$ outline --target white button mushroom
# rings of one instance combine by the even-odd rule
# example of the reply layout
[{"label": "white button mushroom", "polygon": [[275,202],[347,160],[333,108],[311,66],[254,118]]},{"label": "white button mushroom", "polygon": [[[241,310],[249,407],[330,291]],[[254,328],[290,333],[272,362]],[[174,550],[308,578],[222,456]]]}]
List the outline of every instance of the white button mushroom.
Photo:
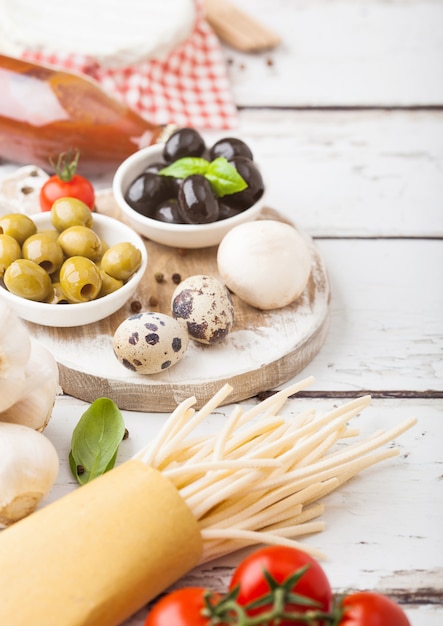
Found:
[{"label": "white button mushroom", "polygon": [[311,255],[307,243],[294,227],[276,220],[258,220],[236,226],[226,234],[219,246],[217,257],[218,270],[223,281],[233,293],[250,305],[263,310],[281,308],[295,301],[305,289],[311,270]]}]

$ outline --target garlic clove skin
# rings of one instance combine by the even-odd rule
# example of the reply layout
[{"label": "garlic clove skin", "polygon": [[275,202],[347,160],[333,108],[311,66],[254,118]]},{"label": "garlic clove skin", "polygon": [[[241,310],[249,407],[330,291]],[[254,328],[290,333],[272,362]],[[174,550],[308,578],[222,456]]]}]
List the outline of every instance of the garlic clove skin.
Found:
[{"label": "garlic clove skin", "polygon": [[55,447],[45,435],[31,428],[18,424],[12,424],[0,422],[0,525],[8,526],[32,513],[49,492],[56,480],[59,469],[59,459]]},{"label": "garlic clove skin", "polygon": [[51,352],[44,346],[32,337],[31,342],[31,353],[25,371],[26,385],[22,397],[14,404],[0,414],[0,421],[25,425],[41,432],[47,425],[51,417],[56,397],[61,391],[59,383],[59,374],[57,362]]},{"label": "garlic clove skin", "polygon": [[10,407],[22,396],[26,383],[25,369],[31,353],[31,341],[30,336],[26,327],[22,321],[4,302],[0,302],[0,412]]}]

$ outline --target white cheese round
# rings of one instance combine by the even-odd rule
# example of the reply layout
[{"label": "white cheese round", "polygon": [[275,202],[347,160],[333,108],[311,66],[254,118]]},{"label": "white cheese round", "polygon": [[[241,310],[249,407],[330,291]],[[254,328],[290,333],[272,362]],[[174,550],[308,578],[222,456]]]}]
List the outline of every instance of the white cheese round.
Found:
[{"label": "white cheese round", "polygon": [[0,53],[18,57],[26,50],[38,51],[49,54],[70,54],[86,56],[107,67],[124,67],[150,59],[162,59],[189,37],[193,29],[196,17],[194,0],[132,0],[128,2],[112,0],[76,0],[72,2],[62,2],[58,0],[0,0]]}]

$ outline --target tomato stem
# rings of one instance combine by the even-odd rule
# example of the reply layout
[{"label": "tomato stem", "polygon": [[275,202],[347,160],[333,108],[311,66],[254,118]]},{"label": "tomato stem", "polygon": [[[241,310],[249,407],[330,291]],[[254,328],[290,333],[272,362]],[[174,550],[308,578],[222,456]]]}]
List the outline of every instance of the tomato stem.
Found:
[{"label": "tomato stem", "polygon": [[248,606],[244,607],[237,602],[235,593],[228,594],[216,604],[206,603],[205,615],[210,619],[209,626],[277,626],[283,621],[305,626],[334,626],[341,615],[336,606],[330,611],[324,611],[313,608],[303,612],[286,610],[285,607],[288,601],[288,591],[284,584],[275,587],[264,597],[271,605],[270,609],[254,616],[248,615]]},{"label": "tomato stem", "polygon": [[50,162],[56,174],[60,180],[67,182],[71,181],[76,173],[77,168],[80,155],[80,151],[76,149],[71,149],[66,152],[60,153],[55,164],[51,158]]}]

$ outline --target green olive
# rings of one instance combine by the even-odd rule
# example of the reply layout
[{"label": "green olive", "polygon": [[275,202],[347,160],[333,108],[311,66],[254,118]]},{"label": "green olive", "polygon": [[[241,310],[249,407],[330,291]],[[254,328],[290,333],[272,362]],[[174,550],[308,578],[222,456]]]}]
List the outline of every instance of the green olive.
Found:
[{"label": "green olive", "polygon": [[21,257],[21,251],[20,246],[16,240],[16,239],[9,235],[5,234],[0,234],[0,278],[2,278],[6,270],[10,264]]},{"label": "green olive", "polygon": [[91,228],[93,223],[93,219],[91,211],[87,205],[79,199],[70,197],[65,197],[55,200],[51,209],[51,222],[57,231],[61,232],[70,227],[78,225],[84,226]]},{"label": "green olive", "polygon": [[65,260],[60,270],[60,283],[63,291],[70,302],[77,303],[85,302],[96,299],[100,291],[102,282],[99,269],[94,262],[87,258],[82,256],[74,256]]},{"label": "green olive", "polygon": [[24,298],[35,301],[44,301],[49,295],[51,288],[51,281],[49,276],[45,270],[37,264],[27,259],[16,259],[6,270],[4,276],[4,282],[6,287],[11,293]]},{"label": "green olive", "polygon": [[59,237],[59,233],[57,230],[53,229],[43,229],[45,230],[40,230],[39,229],[38,234],[43,235],[46,237],[55,241],[57,241],[58,237]]},{"label": "green olive", "polygon": [[37,231],[37,227],[31,218],[25,214],[15,213],[7,214],[0,217],[0,234],[4,234],[9,235],[15,239],[18,243],[21,246],[26,239]]},{"label": "green olive", "polygon": [[59,234],[58,241],[63,250],[64,254],[68,257],[75,256],[82,256],[94,261],[99,260],[102,255],[102,246],[100,238],[93,230],[85,226],[71,226]]},{"label": "green olive", "polygon": [[44,302],[51,304],[67,304],[70,302],[66,296],[63,291],[60,282],[53,282],[51,286],[51,290],[49,295]]},{"label": "green olive", "polygon": [[108,250],[110,246],[109,245],[105,240],[101,239],[101,249],[102,255]]},{"label": "green olive", "polygon": [[129,279],[139,268],[142,262],[142,256],[140,250],[130,242],[121,242],[110,247],[104,254],[101,261],[101,269],[114,278],[125,281]]},{"label": "green olive", "polygon": [[60,268],[64,258],[63,250],[57,240],[53,238],[50,232],[35,233],[24,241],[22,248],[22,252],[23,258],[33,261],[42,267],[48,274],[52,274]]},{"label": "green olive", "polygon": [[123,286],[123,281],[115,278],[109,275],[100,268],[100,273],[102,281],[102,285],[98,297],[102,297],[107,295],[117,290]]}]

